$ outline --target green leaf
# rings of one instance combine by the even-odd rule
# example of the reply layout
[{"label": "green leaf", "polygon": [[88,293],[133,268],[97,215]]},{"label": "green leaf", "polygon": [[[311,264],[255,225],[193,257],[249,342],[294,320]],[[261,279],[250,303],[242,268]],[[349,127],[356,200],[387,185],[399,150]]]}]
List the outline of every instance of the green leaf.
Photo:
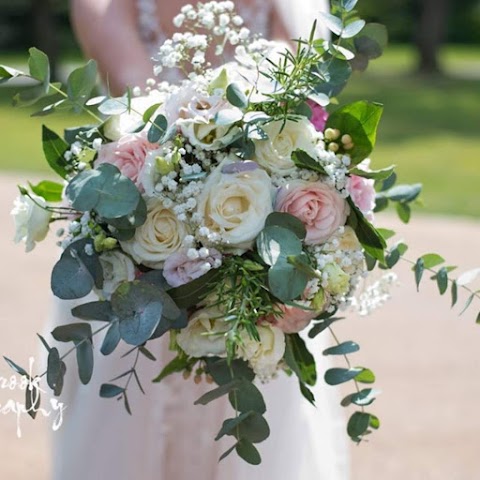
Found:
[{"label": "green leaf", "polygon": [[267,226],[260,232],[256,242],[258,252],[263,261],[268,265],[273,266],[282,259],[286,261],[289,256],[296,256],[302,254],[302,245],[301,241],[296,234],[287,228],[276,226]]},{"label": "green leaf", "polygon": [[362,436],[366,433],[370,425],[370,414],[361,412],[355,412],[350,418],[347,425],[347,433],[352,439],[356,441]]},{"label": "green leaf", "polygon": [[248,363],[239,359],[233,360],[229,365],[227,359],[214,358],[206,358],[207,369],[207,373],[210,374],[218,385],[223,385],[237,379],[244,379],[247,381],[252,382],[255,377],[253,370],[249,367]]},{"label": "green leaf", "polygon": [[413,268],[415,275],[415,280],[417,288],[417,291],[419,291],[419,288],[421,280],[422,279],[425,267],[424,264],[424,260],[420,257],[415,264]]},{"label": "green leaf", "polygon": [[243,379],[240,381],[237,380],[237,387],[229,392],[229,400],[232,406],[241,413],[246,412],[253,411],[260,414],[264,414],[266,411],[266,405],[260,390],[251,382]]},{"label": "green leaf", "polygon": [[367,252],[370,255],[377,260],[383,263],[384,261],[384,249],[386,248],[386,244],[385,240],[382,236],[368,220],[364,216],[360,211],[353,203],[351,199],[348,200],[351,210],[351,212],[348,221],[350,225],[354,230],[358,239]]},{"label": "green leaf", "polygon": [[219,462],[223,460],[231,454],[235,449],[237,445],[237,443],[235,443],[235,444],[222,454],[219,459]]},{"label": "green leaf", "polygon": [[121,339],[119,327],[119,322],[114,322],[108,329],[103,341],[101,348],[101,353],[106,356],[110,355],[117,347]]},{"label": "green leaf", "polygon": [[67,247],[54,267],[51,276],[51,285],[52,291],[58,298],[66,300],[82,298],[88,294],[94,286],[101,289],[103,285],[103,269],[98,257],[93,248],[93,241],[90,239],[83,239],[75,242]]},{"label": "green leaf", "polygon": [[424,268],[429,269],[433,268],[445,262],[445,259],[439,255],[434,253],[428,253],[430,254],[425,254],[420,257],[423,261]]},{"label": "green leaf", "polygon": [[364,389],[358,392],[348,395],[342,400],[341,405],[346,407],[352,404],[352,403],[359,406],[367,406],[371,404],[375,401],[377,392],[369,387],[368,389]]},{"label": "green leaf", "polygon": [[72,203],[72,207],[83,212],[94,210],[101,216],[105,218],[120,218],[131,214],[135,211],[140,200],[140,194],[134,183],[127,177],[121,174],[120,170],[116,166],[109,164],[101,164],[98,168],[81,172],[72,179],[66,189],[66,194]]},{"label": "green leaf", "polygon": [[43,52],[34,47],[29,49],[29,59],[28,61],[30,76],[44,84],[48,85],[50,81],[50,68],[48,56]]},{"label": "green leaf", "polygon": [[[356,381],[361,383],[370,384],[375,382],[375,376],[373,372],[370,369],[362,368],[360,372],[355,378]],[[359,368],[361,367],[356,367]]]},{"label": "green leaf", "polygon": [[252,443],[260,443],[266,440],[270,434],[270,429],[268,423],[262,415],[256,412],[249,412],[249,414],[239,425],[237,434],[237,429],[228,434],[237,437],[237,440],[246,439]]},{"label": "green leaf", "polygon": [[234,390],[238,389],[239,381],[234,379],[232,382],[222,385],[206,393],[194,402],[194,405],[206,405],[213,401],[226,395]]},{"label": "green leaf", "polygon": [[113,384],[102,384],[100,388],[100,392],[99,393],[100,397],[105,398],[113,398],[123,394],[125,392],[125,388],[120,387]]},{"label": "green leaf", "polygon": [[[343,90],[352,74],[352,69],[349,63],[339,58],[334,58],[326,62],[322,62],[313,68],[312,76],[319,81],[311,85],[312,90],[317,94],[329,97],[335,97]],[[321,43],[323,49],[323,40]]]},{"label": "green leaf", "polygon": [[66,178],[67,174],[66,168],[69,164],[65,159],[65,154],[69,148],[69,145],[57,134],[43,125],[42,128],[42,145],[44,154],[48,164],[55,172],[63,178]]},{"label": "green leaf", "polygon": [[116,318],[113,312],[110,302],[106,301],[95,301],[80,305],[75,307],[71,310],[72,316],[79,318],[83,320],[94,320],[99,321],[110,322]]},{"label": "green leaf", "polygon": [[438,272],[436,276],[437,283],[440,294],[442,295],[447,291],[448,287],[448,273],[446,268],[442,267]]},{"label": "green leaf", "polygon": [[310,278],[310,275],[292,265],[288,260],[284,260],[282,256],[279,261],[276,262],[274,266],[269,269],[268,274],[268,284],[271,294],[284,303],[297,299],[303,292]]},{"label": "green leaf", "polygon": [[80,342],[86,339],[91,338],[92,334],[92,329],[90,325],[85,323],[70,323],[72,324],[63,325],[56,327],[51,333],[55,340],[62,342]]},{"label": "green leaf", "polygon": [[254,445],[243,439],[237,443],[235,447],[236,453],[244,460],[248,463],[252,465],[259,465],[261,462],[261,457],[258,451]]},{"label": "green leaf", "polygon": [[456,280],[455,280],[452,282],[451,289],[452,302],[451,307],[453,308],[456,304],[458,300],[458,286]]},{"label": "green leaf", "polygon": [[[70,101],[83,106],[89,99],[92,92],[95,86],[97,77],[97,63],[93,60],[89,60],[87,64],[72,71],[67,80],[67,94]],[[80,108],[74,107],[75,111],[80,111]]]},{"label": "green leaf", "polygon": [[20,71],[4,65],[0,65],[0,84],[4,83],[13,78],[15,78],[19,76],[23,76],[24,74]]},{"label": "green leaf", "polygon": [[42,181],[36,185],[29,184],[32,192],[39,196],[43,198],[48,202],[60,202],[62,199],[62,194],[64,186],[58,183],[50,181]]},{"label": "green leaf", "polygon": [[246,412],[241,414],[234,418],[228,419],[223,422],[222,427],[218,433],[215,439],[217,441],[226,435],[231,435],[232,433],[240,424],[242,422],[254,412]]},{"label": "green leaf", "polygon": [[394,247],[386,256],[386,266],[390,269],[391,269],[397,264],[401,257],[401,253],[397,247]]},{"label": "green leaf", "polygon": [[346,12],[351,12],[355,7],[358,2],[358,0],[341,0],[341,4],[343,8],[344,8]]},{"label": "green leaf", "polygon": [[394,173],[395,166],[391,166],[384,169],[367,171],[357,167],[354,167],[351,171],[350,169],[350,174],[362,177],[368,179],[372,179],[378,181],[382,181],[387,179]]},{"label": "green leaf", "polygon": [[306,229],[303,223],[299,219],[292,215],[287,213],[277,212],[272,212],[267,218],[265,222],[265,227],[276,226],[284,228],[289,230],[295,234],[300,240],[304,240],[306,236]]},{"label": "green leaf", "polygon": [[315,399],[314,395],[310,389],[303,383],[299,380],[299,385],[300,391],[305,399],[313,406],[317,406],[315,404]]},{"label": "green leaf", "polygon": [[241,109],[245,109],[248,105],[248,98],[244,92],[238,84],[234,83],[228,85],[226,92],[226,98],[230,104]]},{"label": "green leaf", "polygon": [[379,429],[380,427],[380,420],[375,416],[370,414],[370,427],[375,429]]},{"label": "green leaf", "polygon": [[17,373],[22,376],[24,376],[28,378],[29,379],[31,378],[27,371],[8,358],[4,356],[4,359],[11,369],[12,369]]},{"label": "green leaf", "polygon": [[92,340],[90,339],[85,341],[77,344],[76,353],[77,362],[78,366],[78,370],[80,381],[85,385],[89,383],[91,379],[93,372],[94,365],[93,348]]},{"label": "green leaf", "polygon": [[[188,368],[188,367],[192,365],[192,360],[186,357],[177,356],[165,366],[162,370],[159,375],[152,380],[155,383],[159,383],[165,378],[172,374],[181,372]],[[194,361],[196,362],[196,358]]]},{"label": "green leaf", "polygon": [[154,362],[157,361],[156,357],[144,346],[140,346],[138,351],[148,359]]},{"label": "green leaf", "polygon": [[148,132],[148,141],[151,143],[155,143],[159,142],[163,143],[161,141],[167,132],[168,128],[168,123],[167,119],[163,114],[159,114],[152,123],[152,124]]},{"label": "green leaf", "polygon": [[377,23],[368,23],[354,40],[354,44],[357,52],[364,55],[368,60],[379,58],[382,54],[388,43],[388,33],[385,26]]},{"label": "green leaf", "polygon": [[343,22],[340,18],[329,13],[324,12],[320,12],[320,18],[322,22],[330,31],[336,35],[340,35],[344,28]]},{"label": "green leaf", "polygon": [[308,385],[312,386],[316,384],[317,377],[315,360],[313,356],[307,348],[304,340],[297,334],[289,334],[285,336],[286,343],[285,360],[290,369],[296,374],[300,381]]},{"label": "green leaf", "polygon": [[470,306],[472,302],[476,295],[476,292],[473,292],[468,298],[465,304],[463,309],[462,310],[459,315],[461,315],[460,316],[464,314]]},{"label": "green leaf", "polygon": [[364,20],[355,20],[347,25],[343,30],[341,33],[341,38],[346,39],[351,38],[355,36],[360,33],[361,30],[365,27],[366,23]]},{"label": "green leaf", "polygon": [[323,351],[323,355],[345,355],[357,352],[360,348],[357,343],[351,341],[347,341],[340,344],[336,346],[328,348]]},{"label": "green leaf", "polygon": [[122,217],[116,218],[104,218],[103,220],[110,226],[119,231],[127,231],[134,230],[144,224],[146,220],[148,211],[146,203],[144,199],[140,197],[137,205],[134,211],[130,214]]},{"label": "green leaf", "polygon": [[392,238],[396,235],[396,232],[392,230],[382,228],[378,228],[377,230],[380,235],[386,240],[388,240]]},{"label": "green leaf", "polygon": [[321,333],[330,327],[333,323],[337,321],[342,320],[342,318],[338,317],[334,317],[326,319],[325,319],[314,324],[310,330],[308,334],[309,338],[314,338]]},{"label": "green leaf", "polygon": [[411,209],[409,205],[406,203],[400,202],[396,204],[396,209],[398,216],[403,223],[408,224],[410,220],[411,216]]},{"label": "green leaf", "polygon": [[324,378],[326,383],[333,386],[341,384],[349,381],[356,378],[362,371],[362,368],[352,368],[348,369],[342,368],[331,368],[325,372]]},{"label": "green leaf", "polygon": [[382,192],[377,196],[383,196],[393,201],[398,202],[410,203],[417,199],[420,194],[422,190],[422,184],[414,184],[410,185],[399,185],[395,186],[384,192]]},{"label": "green leaf", "polygon": [[64,376],[66,372],[66,367],[65,363],[61,360],[58,349],[54,347],[50,349],[47,362],[47,383],[49,387],[53,390],[56,396],[60,395],[62,391],[64,382]]},{"label": "green leaf", "polygon": [[102,102],[98,108],[99,112],[105,115],[109,116],[120,115],[128,112],[129,106],[129,102],[128,97],[125,96],[117,98],[109,98]]},{"label": "green leaf", "polygon": [[190,308],[198,304],[203,299],[204,299],[213,288],[216,282],[219,278],[221,274],[221,270],[217,269],[212,269],[204,275],[182,286],[170,289],[167,293],[173,300],[179,308]]},{"label": "green leaf", "polygon": [[151,285],[144,282],[136,281],[122,283],[113,294],[111,299],[111,303],[114,314],[118,316],[120,325],[119,324],[121,338],[128,344],[138,346],[143,344],[151,337],[161,320],[163,308],[163,297],[160,291]]},{"label": "green leaf", "polygon": [[297,150],[292,153],[291,158],[297,168],[311,170],[316,172],[322,175],[326,175],[326,172],[323,166],[317,161],[309,155],[303,150]]},{"label": "green leaf", "polygon": [[328,119],[326,127],[339,129],[342,133],[351,135],[355,147],[349,151],[353,164],[358,164],[370,155],[375,145],[377,128],[383,111],[383,106],[379,104],[365,101],[360,101],[345,106],[335,111]]},{"label": "green leaf", "polygon": [[36,385],[34,382],[30,382],[28,386],[25,390],[25,408],[27,412],[32,419],[35,419],[38,411],[40,409],[41,399],[40,389]]}]

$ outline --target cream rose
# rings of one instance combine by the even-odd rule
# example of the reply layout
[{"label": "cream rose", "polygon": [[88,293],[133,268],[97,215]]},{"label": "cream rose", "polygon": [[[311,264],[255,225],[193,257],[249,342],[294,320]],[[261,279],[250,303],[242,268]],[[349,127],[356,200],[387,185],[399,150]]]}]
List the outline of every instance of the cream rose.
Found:
[{"label": "cream rose", "polygon": [[117,250],[102,253],[99,258],[103,269],[103,275],[104,279],[103,288],[100,294],[106,299],[110,299],[111,296],[120,284],[126,281],[133,281],[135,278],[135,267],[132,261],[129,257]]},{"label": "cream rose", "polygon": [[44,210],[47,205],[44,199],[31,193],[31,198],[24,195],[17,197],[14,202],[14,207],[10,214],[14,217],[15,227],[15,235],[14,239],[15,243],[25,242],[26,248],[26,252],[33,250],[37,242],[44,240],[48,233],[50,220],[52,216],[51,212]]},{"label": "cream rose", "polygon": [[263,325],[256,326],[260,337],[260,343],[253,339],[245,331],[241,333],[242,343],[238,351],[240,357],[249,362],[256,375],[262,380],[268,380],[274,375],[278,368],[278,364],[283,358],[285,351],[285,334],[278,328],[266,323]]},{"label": "cream rose", "polygon": [[299,180],[290,182],[287,186],[280,189],[277,195],[276,202],[276,210],[282,212],[288,213],[298,218],[304,223],[307,232],[305,243],[309,245],[313,245],[325,243],[336,231],[337,229],[345,224],[349,210],[348,204],[335,189],[324,183],[320,182],[310,182]]},{"label": "cream rose", "polygon": [[[272,204],[272,188],[271,179],[265,171],[256,167],[254,163],[250,162],[254,169],[243,171],[241,167],[247,162],[236,162],[229,158],[220,164],[209,177],[198,200],[198,211],[203,218],[203,225],[211,231],[219,234],[223,243],[238,248],[248,248],[264,226],[267,216],[273,211]],[[233,167],[238,163],[239,167],[237,170]],[[223,173],[225,171],[233,173]]]},{"label": "cream rose", "polygon": [[126,253],[130,254],[135,261],[148,267],[153,268],[162,268],[167,257],[180,249],[183,241],[188,232],[187,226],[179,220],[172,210],[164,206],[161,200],[157,199],[150,199],[147,203],[147,218],[144,224],[140,227],[136,229],[135,236],[130,240],[121,242],[122,247]]},{"label": "cream rose", "polygon": [[226,343],[224,333],[229,330],[230,326],[225,322],[222,312],[215,307],[201,309],[197,311],[190,317],[188,325],[177,334],[176,339],[178,344],[187,355],[197,358],[210,355],[215,356],[222,356],[226,354]]},{"label": "cream rose", "polygon": [[292,153],[299,149],[303,150],[313,157],[316,157],[315,148],[318,135],[313,126],[308,119],[303,117],[297,121],[289,120],[284,124],[283,120],[274,121],[263,126],[262,127],[268,136],[267,140],[253,140],[255,145],[255,151],[254,160],[270,172],[283,176],[291,175],[295,170],[295,165],[292,159]]}]

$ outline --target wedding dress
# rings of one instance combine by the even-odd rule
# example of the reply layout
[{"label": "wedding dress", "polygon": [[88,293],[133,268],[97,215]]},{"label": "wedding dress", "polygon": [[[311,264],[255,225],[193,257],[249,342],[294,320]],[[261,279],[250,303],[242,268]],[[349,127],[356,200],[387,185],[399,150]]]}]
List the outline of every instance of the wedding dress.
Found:
[{"label": "wedding dress", "polygon": [[[204,383],[196,385],[192,379],[184,380],[181,375],[172,375],[157,385],[150,382],[172,357],[166,336],[147,345],[158,361],[153,362],[141,356],[137,369],[146,393],[142,394],[133,382],[128,390],[132,416],[115,400],[103,399],[98,396],[100,385],[130,369],[134,360],[131,356],[120,358],[130,347],[120,347],[108,358],[99,353],[100,339],[94,338],[96,365],[91,383],[86,386],[80,384],[76,374],[76,362],[70,361],[63,394],[60,399],[66,406],[63,425],[53,436],[53,480],[330,480],[344,480],[348,478],[348,444],[344,418],[337,391],[323,383],[323,373],[329,367],[328,362],[321,354],[325,341],[321,335],[308,344],[317,359],[319,381],[314,390],[317,408],[311,405],[301,396],[296,379],[282,374],[279,378],[261,387],[268,409],[266,414],[271,430],[271,437],[257,446],[262,456],[262,465],[254,467],[243,462],[233,453],[219,464],[219,456],[235,442],[232,436],[215,442],[214,438],[224,420],[234,413],[225,397],[206,406],[193,406],[194,401],[214,386]],[[307,35],[312,20],[326,2],[315,0],[277,0],[279,10],[292,36]],[[266,30],[272,9],[266,0],[258,0],[251,9],[240,8],[252,30]],[[56,301],[54,324],[63,324],[73,321],[69,313],[73,303]],[[153,18],[153,1],[138,0],[142,18]]]}]

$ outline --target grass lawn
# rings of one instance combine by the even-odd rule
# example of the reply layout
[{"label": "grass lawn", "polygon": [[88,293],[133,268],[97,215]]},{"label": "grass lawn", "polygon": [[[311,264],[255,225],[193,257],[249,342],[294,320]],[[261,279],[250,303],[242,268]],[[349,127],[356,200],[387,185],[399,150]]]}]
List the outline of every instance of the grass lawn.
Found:
[{"label": "grass lawn", "polygon": [[[425,79],[410,75],[415,62],[414,51],[406,47],[395,46],[389,48],[384,57],[372,63],[368,72],[363,74],[355,74],[349,86],[340,98],[341,103],[362,99],[378,101],[385,105],[385,112],[378,138],[377,147],[372,158],[374,166],[397,165],[401,183],[420,182],[424,184],[423,212],[453,214],[480,217],[480,203],[477,198],[480,187],[480,61],[480,48],[466,47],[451,47],[444,50],[441,58],[448,74],[445,78]],[[8,100],[11,92],[0,88],[0,170],[30,170],[41,171],[47,168],[42,158],[40,139],[40,130],[42,122],[60,133],[64,127],[88,123],[88,118],[75,116],[63,117],[29,118],[28,111],[10,108]],[[8,57],[8,63],[18,63],[18,57]],[[0,58],[0,63],[7,61]]]}]

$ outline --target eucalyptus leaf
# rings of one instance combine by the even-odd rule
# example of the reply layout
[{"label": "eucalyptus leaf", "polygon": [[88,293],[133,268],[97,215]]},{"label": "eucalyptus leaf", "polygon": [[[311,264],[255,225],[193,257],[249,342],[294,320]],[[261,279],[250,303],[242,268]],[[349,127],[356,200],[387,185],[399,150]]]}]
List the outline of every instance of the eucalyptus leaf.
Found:
[{"label": "eucalyptus leaf", "polygon": [[48,56],[40,50],[34,47],[29,49],[29,58],[28,62],[30,75],[31,77],[48,86],[50,79],[50,68]]},{"label": "eucalyptus leaf", "polygon": [[252,382],[255,377],[253,370],[249,367],[248,363],[237,358],[230,363],[225,359],[210,357],[206,359],[207,369],[207,373],[210,374],[218,385],[224,385],[236,379],[244,379],[247,381]]},{"label": "eucalyptus leaf", "polygon": [[438,272],[436,276],[438,288],[441,295],[442,295],[447,291],[448,287],[448,273],[445,267],[442,267]]},{"label": "eucalyptus leaf", "polygon": [[303,150],[297,150],[292,153],[292,160],[298,168],[311,170],[316,172],[322,175],[327,175],[324,168],[318,161],[314,159]]},{"label": "eucalyptus leaf", "polygon": [[114,321],[108,329],[103,341],[101,348],[101,353],[106,356],[110,355],[117,347],[121,339],[119,327],[119,323]]},{"label": "eucalyptus leaf", "polygon": [[[79,105],[84,105],[89,99],[92,92],[95,86],[97,77],[97,63],[93,60],[89,60],[87,64],[72,71],[67,80],[67,93],[69,100]],[[80,110],[77,106],[76,111]]]},{"label": "eucalyptus leaf", "polygon": [[408,224],[410,220],[411,216],[411,210],[410,206],[406,203],[402,202],[400,202],[396,204],[396,209],[398,216],[403,223]]},{"label": "eucalyptus leaf", "polygon": [[351,341],[347,341],[340,344],[336,346],[328,348],[323,351],[323,355],[345,355],[357,352],[360,348],[357,343]]},{"label": "eucalyptus leaf", "polygon": [[120,115],[124,113],[128,112],[129,104],[127,97],[121,97],[119,98],[109,98],[102,102],[98,108],[99,112],[106,116]]},{"label": "eucalyptus leaf", "polygon": [[112,398],[117,397],[125,392],[125,388],[120,387],[112,384],[102,384],[100,388],[100,392],[99,393],[100,397],[105,398]]},{"label": "eucalyptus leaf", "polygon": [[24,376],[28,379],[30,379],[31,378],[27,371],[10,359],[4,356],[4,359],[11,369],[15,371],[17,373],[22,376]]},{"label": "eucalyptus leaf", "polygon": [[349,381],[356,378],[362,371],[362,368],[352,368],[348,369],[344,368],[331,368],[325,372],[324,378],[326,383],[329,385],[335,386]]},{"label": "eucalyptus leaf", "polygon": [[308,350],[304,340],[297,334],[289,334],[285,336],[286,343],[285,360],[287,364],[298,377],[300,381],[308,385],[313,386],[316,384],[317,377],[315,360],[313,356]]},{"label": "eucalyptus leaf", "polygon": [[95,169],[82,171],[71,180],[66,190],[66,194],[72,203],[72,207],[83,212],[94,210],[101,216],[105,218],[117,219],[132,214],[136,209],[140,200],[140,194],[134,183],[127,177],[121,174],[120,170],[114,165],[105,163],[100,165]]},{"label": "eucalyptus leaf", "polygon": [[168,123],[167,118],[162,114],[158,114],[154,120],[148,132],[147,136],[150,143],[156,143],[158,142],[163,143],[162,141],[168,130]]},{"label": "eucalyptus leaf", "polygon": [[236,444],[235,449],[238,455],[244,460],[248,463],[252,465],[259,465],[261,462],[261,457],[258,451],[255,446],[251,443],[243,439]]},{"label": "eucalyptus leaf", "polygon": [[326,62],[322,62],[314,68],[312,75],[318,78],[318,82],[312,84],[311,89],[318,95],[325,95],[328,97],[335,97],[343,90],[352,74],[352,69],[349,63],[339,58],[334,58]]},{"label": "eucalyptus leaf", "polygon": [[345,407],[350,406],[348,405],[354,404],[358,406],[367,406],[371,404],[375,401],[377,392],[370,388],[366,389],[362,389],[361,391],[348,395],[342,400],[341,405]]},{"label": "eucalyptus leaf", "polygon": [[226,93],[226,98],[230,104],[241,109],[245,109],[248,105],[248,99],[241,87],[237,83],[233,83],[227,86]]},{"label": "eucalyptus leaf", "polygon": [[177,356],[164,367],[158,376],[153,379],[153,383],[159,383],[165,378],[175,373],[182,372],[192,364],[192,360],[187,357]]},{"label": "eucalyptus leaf", "polygon": [[365,368],[362,368],[358,375],[355,378],[356,381],[362,383],[370,384],[375,382],[375,376],[373,372],[369,369]]},{"label": "eucalyptus leaf", "polygon": [[237,429],[233,430],[228,434],[235,436],[237,440],[246,439],[252,443],[260,443],[266,440],[270,434],[270,429],[268,424],[263,415],[256,412],[249,412],[245,419],[239,424]]},{"label": "eucalyptus leaf", "polygon": [[119,324],[121,338],[128,344],[138,346],[143,344],[150,338],[160,322],[162,317],[163,305],[163,299],[161,293],[154,287],[144,282],[136,281],[122,283],[113,294],[111,300],[112,309],[119,319]]},{"label": "eucalyptus leaf", "polygon": [[413,268],[414,270],[416,286],[417,286],[417,291],[419,291],[419,288],[421,280],[422,279],[425,267],[424,264],[424,260],[420,257],[416,262]]},{"label": "eucalyptus leaf", "polygon": [[359,412],[355,412],[350,418],[347,425],[347,432],[350,437],[355,440],[359,438],[366,433],[370,425],[370,415],[367,413]]},{"label": "eucalyptus leaf", "polygon": [[378,181],[382,181],[387,179],[394,173],[395,166],[391,166],[380,170],[373,170],[367,171],[363,169],[358,167],[354,167],[349,173],[355,175],[368,179],[372,179]]},{"label": "eucalyptus leaf", "polygon": [[340,18],[329,13],[324,12],[320,12],[320,18],[322,22],[330,31],[336,35],[340,35],[344,28],[343,22]]},{"label": "eucalyptus leaf", "polygon": [[110,322],[117,318],[113,312],[111,305],[109,301],[95,301],[80,305],[75,307],[71,310],[72,316],[79,318],[83,320],[94,320],[99,321]]},{"label": "eucalyptus leaf", "polygon": [[251,382],[244,379],[240,381],[237,380],[237,385],[235,389],[229,391],[229,399],[232,406],[241,413],[246,412],[253,411],[259,414],[264,414],[266,411],[266,405],[260,390]]},{"label": "eucalyptus leaf", "polygon": [[308,334],[309,338],[314,338],[327,329],[335,322],[343,319],[339,317],[333,317],[331,318],[325,319],[318,322],[313,325],[310,330]]},{"label": "eucalyptus leaf", "polygon": [[206,393],[194,402],[195,405],[206,405],[213,401],[226,395],[234,390],[238,389],[239,381],[235,380],[231,382],[220,386]]},{"label": "eucalyptus leaf", "polygon": [[268,284],[271,294],[283,302],[290,302],[300,297],[300,296],[305,289],[311,276],[293,265],[282,257],[277,261],[274,266],[269,269],[268,274]]},{"label": "eucalyptus leaf", "polygon": [[341,38],[346,39],[351,38],[355,36],[360,33],[363,28],[365,27],[366,23],[364,20],[354,20],[354,21],[350,23],[345,27],[341,33]]},{"label": "eucalyptus leaf", "polygon": [[268,265],[273,266],[282,260],[285,262],[289,256],[294,256],[299,255],[302,251],[302,245],[301,241],[295,233],[286,228],[275,225],[271,226],[266,226],[260,233],[257,238],[256,243],[258,252],[263,261]]}]

